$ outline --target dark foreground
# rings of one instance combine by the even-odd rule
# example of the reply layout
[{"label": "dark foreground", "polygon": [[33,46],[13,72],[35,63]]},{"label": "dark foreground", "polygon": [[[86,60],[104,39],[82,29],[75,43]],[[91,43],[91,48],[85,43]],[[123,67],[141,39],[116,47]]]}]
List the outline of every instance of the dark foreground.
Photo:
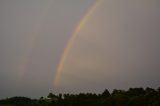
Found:
[{"label": "dark foreground", "polygon": [[148,88],[145,89],[141,88],[131,88],[127,91],[121,90],[116,90],[115,88],[111,94],[107,89],[101,94],[88,93],[72,94],[63,94],[55,95],[51,93],[49,93],[49,94],[46,98],[42,97],[39,99],[32,99],[25,97],[16,97],[8,98],[1,100],[0,101],[0,106],[160,106],[160,88],[156,89]]}]

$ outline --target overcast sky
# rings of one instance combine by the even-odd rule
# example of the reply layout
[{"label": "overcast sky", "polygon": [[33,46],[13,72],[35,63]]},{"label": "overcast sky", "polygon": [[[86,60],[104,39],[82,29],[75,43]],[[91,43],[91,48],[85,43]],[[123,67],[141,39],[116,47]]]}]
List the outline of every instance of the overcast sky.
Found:
[{"label": "overcast sky", "polygon": [[65,46],[80,19],[82,18],[91,7],[95,0],[1,0],[0,3],[0,79],[0,98],[16,96],[23,96],[36,97],[45,96],[50,92],[56,93],[65,92],[75,93],[82,92],[94,92],[98,93],[103,91],[106,88],[110,90],[117,89],[127,89],[131,87],[150,87],[157,88],[160,84],[160,31],[160,0],[103,0],[99,6],[90,16],[87,21],[78,34],[69,52],[69,54],[64,64],[59,83],[56,87],[53,87],[53,82],[60,57]]}]

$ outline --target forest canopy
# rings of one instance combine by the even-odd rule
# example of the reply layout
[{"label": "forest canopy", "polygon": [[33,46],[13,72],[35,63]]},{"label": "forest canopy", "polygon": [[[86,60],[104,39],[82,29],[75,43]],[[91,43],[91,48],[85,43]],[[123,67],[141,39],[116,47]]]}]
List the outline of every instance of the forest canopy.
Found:
[{"label": "forest canopy", "polygon": [[0,100],[0,106],[160,106],[160,87],[157,89],[155,89],[147,87],[148,88],[130,88],[126,91],[127,90],[121,90],[115,89],[110,93],[106,88],[101,94],[91,93],[86,93],[72,94],[66,93],[68,94],[61,94],[56,95],[52,93],[49,93],[47,97],[41,97],[38,99],[33,99],[26,97],[13,97]]}]

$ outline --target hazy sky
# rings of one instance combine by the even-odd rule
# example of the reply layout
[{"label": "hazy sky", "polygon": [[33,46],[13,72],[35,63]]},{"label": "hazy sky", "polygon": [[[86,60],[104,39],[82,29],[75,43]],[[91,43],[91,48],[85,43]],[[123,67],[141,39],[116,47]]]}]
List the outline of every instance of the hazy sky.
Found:
[{"label": "hazy sky", "polygon": [[87,21],[78,34],[64,64],[59,83],[56,87],[53,87],[53,82],[60,57],[65,46],[80,19],[83,17],[92,5],[95,0],[1,0],[0,3],[0,79],[0,98],[15,96],[24,96],[35,97],[46,96],[51,90],[55,93],[64,92],[69,92],[73,93],[80,92],[101,92],[106,88],[110,90],[115,88],[120,89],[127,89],[131,87],[152,87],[157,88],[160,84],[160,39],[160,0],[103,0],[99,6],[90,16]]}]

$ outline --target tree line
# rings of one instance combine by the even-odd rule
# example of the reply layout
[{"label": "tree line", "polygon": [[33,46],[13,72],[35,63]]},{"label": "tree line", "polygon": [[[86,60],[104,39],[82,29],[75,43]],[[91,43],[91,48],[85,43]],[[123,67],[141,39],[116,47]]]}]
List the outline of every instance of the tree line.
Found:
[{"label": "tree line", "polygon": [[111,94],[106,88],[101,94],[89,93],[70,94],[69,93],[65,94],[60,94],[56,95],[52,93],[49,93],[47,97],[41,97],[38,99],[33,99],[26,97],[13,97],[0,100],[0,106],[160,106],[160,87],[157,89],[155,89],[147,87],[148,88],[142,89],[144,88],[130,88],[126,91],[127,90],[122,90],[114,89]]}]

